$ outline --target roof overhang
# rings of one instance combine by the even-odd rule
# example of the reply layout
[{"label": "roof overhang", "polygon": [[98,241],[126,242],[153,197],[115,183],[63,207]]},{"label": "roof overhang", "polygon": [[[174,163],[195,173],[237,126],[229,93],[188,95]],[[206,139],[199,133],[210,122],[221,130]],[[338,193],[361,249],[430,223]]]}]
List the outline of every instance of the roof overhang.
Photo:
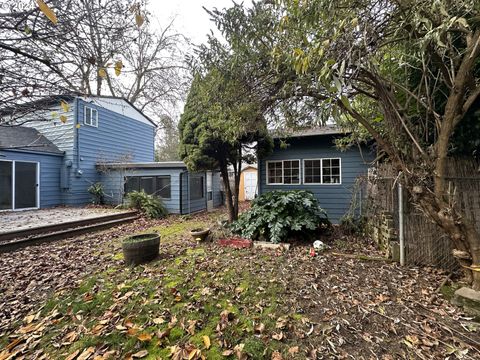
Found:
[{"label": "roof overhang", "polygon": [[166,168],[187,169],[185,163],[178,161],[167,161],[163,162],[155,162],[133,163],[96,163],[97,168],[100,167],[111,169],[162,169]]}]

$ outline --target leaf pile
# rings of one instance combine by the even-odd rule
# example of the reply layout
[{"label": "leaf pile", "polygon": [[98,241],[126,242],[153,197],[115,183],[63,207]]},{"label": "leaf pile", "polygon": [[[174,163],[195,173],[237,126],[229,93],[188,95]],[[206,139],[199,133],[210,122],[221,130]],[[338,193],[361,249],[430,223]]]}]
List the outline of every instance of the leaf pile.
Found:
[{"label": "leaf pile", "polygon": [[[108,266],[90,266],[91,275],[62,289],[60,285],[49,300],[33,307],[15,327],[10,327],[0,338],[0,359],[24,356],[28,358],[107,359],[161,358],[166,359],[277,359],[368,358],[389,359],[406,358],[434,359],[443,358],[474,359],[480,356],[480,339],[479,326],[434,292],[446,275],[440,271],[427,268],[402,268],[389,262],[367,260],[378,254],[369,243],[359,243],[353,238],[338,239],[332,247],[332,251],[313,258],[309,256],[308,247],[298,246],[287,252],[271,252],[251,249],[235,250],[208,244],[196,247],[184,236],[176,236],[162,245],[163,258],[141,267],[125,268],[120,261],[109,261]],[[200,218],[185,220],[177,217],[168,227],[184,235],[187,224],[192,227]],[[342,252],[350,256],[338,255],[340,243]],[[366,256],[358,256],[359,248]],[[145,222],[147,228],[152,222]]]}]

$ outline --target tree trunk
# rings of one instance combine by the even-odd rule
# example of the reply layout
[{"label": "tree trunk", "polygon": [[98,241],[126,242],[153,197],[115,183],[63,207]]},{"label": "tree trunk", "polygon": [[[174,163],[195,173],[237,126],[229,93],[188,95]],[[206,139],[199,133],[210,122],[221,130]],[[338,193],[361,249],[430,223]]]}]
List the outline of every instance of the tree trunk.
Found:
[{"label": "tree trunk", "polygon": [[228,211],[229,223],[231,223],[236,220],[234,203],[232,197],[232,193],[229,180],[228,173],[228,169],[226,164],[221,164],[220,166],[220,170],[224,187],[225,191],[225,198],[227,210]]},{"label": "tree trunk", "polygon": [[441,199],[430,193],[430,195],[419,198],[419,204],[429,217],[435,221],[450,238],[453,244],[453,254],[459,263],[465,275],[465,280],[476,290],[480,290],[480,234],[477,230],[474,224]]}]

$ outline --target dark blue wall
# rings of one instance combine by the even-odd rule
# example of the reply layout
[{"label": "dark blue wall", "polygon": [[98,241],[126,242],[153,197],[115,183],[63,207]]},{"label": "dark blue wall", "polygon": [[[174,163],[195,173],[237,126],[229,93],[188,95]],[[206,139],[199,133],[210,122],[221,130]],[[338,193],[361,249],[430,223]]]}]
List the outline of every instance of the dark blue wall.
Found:
[{"label": "dark blue wall", "polygon": [[[323,209],[327,211],[328,216],[333,223],[338,223],[341,217],[346,213],[349,208],[352,194],[356,178],[361,175],[366,175],[370,163],[374,158],[372,152],[365,148],[360,151],[356,146],[344,152],[337,149],[334,144],[334,136],[310,136],[301,138],[291,138],[286,140],[288,145],[286,149],[281,149],[278,141],[275,141],[275,147],[273,153],[264,159],[259,159],[258,169],[259,173],[259,194],[274,190],[291,190],[298,189],[311,191],[315,195]],[[303,160],[314,158],[341,158],[341,184],[323,184],[317,185],[307,184],[303,184]],[[292,185],[267,185],[266,176],[266,161],[271,160],[288,160],[291,159],[300,160],[300,167],[301,177],[300,184]]]}]

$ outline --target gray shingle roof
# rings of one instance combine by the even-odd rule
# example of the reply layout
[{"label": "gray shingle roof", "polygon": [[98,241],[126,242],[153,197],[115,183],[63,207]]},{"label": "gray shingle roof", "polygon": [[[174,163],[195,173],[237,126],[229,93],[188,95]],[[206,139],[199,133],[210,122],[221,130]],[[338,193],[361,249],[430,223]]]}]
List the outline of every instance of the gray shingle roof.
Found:
[{"label": "gray shingle roof", "polygon": [[0,149],[9,149],[24,150],[47,153],[60,154],[64,154],[60,149],[49,140],[38,132],[36,129],[22,126],[0,126]]}]

